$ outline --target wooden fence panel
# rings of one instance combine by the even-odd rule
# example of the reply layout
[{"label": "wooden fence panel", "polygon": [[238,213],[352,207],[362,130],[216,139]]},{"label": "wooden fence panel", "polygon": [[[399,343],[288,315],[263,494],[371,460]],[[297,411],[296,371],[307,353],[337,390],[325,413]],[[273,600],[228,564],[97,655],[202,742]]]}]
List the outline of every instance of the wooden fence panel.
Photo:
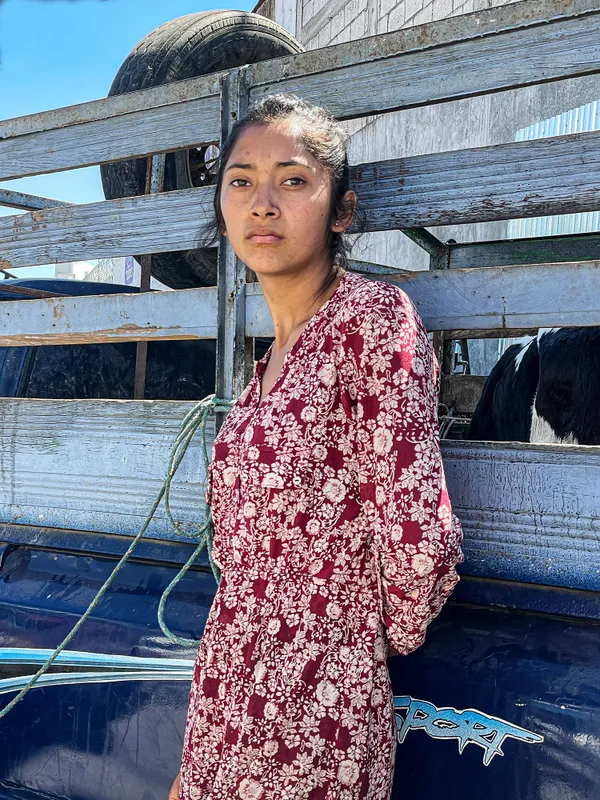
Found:
[{"label": "wooden fence panel", "polygon": [[[366,213],[368,231],[456,224],[596,210],[600,193],[600,132],[589,132],[550,138],[355,165],[351,167],[351,182]],[[198,246],[198,230],[211,211],[215,189],[208,187],[78,206],[47,209],[0,219],[0,266],[11,268],[68,261],[190,249]]]},{"label": "wooden fence panel", "polygon": [[[600,68],[600,16],[591,15],[567,19],[557,19],[535,27],[531,25],[537,7],[541,19],[550,19],[554,10],[561,6],[566,11],[565,3],[535,3],[528,1],[503,7],[500,14],[496,8],[459,17],[446,19],[409,29],[333,46],[286,58],[276,73],[271,65],[251,64],[249,75],[251,101],[276,91],[293,92],[311,102],[325,105],[339,118],[351,118],[469,97],[511,88],[598,72]],[[585,7],[598,9],[597,3],[588,3]],[[514,26],[524,26],[516,30],[508,30]]]},{"label": "wooden fence panel", "polygon": [[[427,329],[452,331],[457,335],[462,331],[499,333],[554,327],[600,325],[600,262],[578,262],[566,264],[460,270],[418,271],[410,275],[366,275],[370,279],[384,280],[403,289],[415,303]],[[204,288],[120,295],[116,294],[13,301],[3,303],[0,318],[0,346],[20,345],[73,344],[164,339],[216,339],[217,323],[217,305],[216,286]],[[274,333],[270,314],[259,283],[246,284],[246,337],[272,337]]]},{"label": "wooden fence panel", "polygon": [[[102,532],[132,536],[138,531],[160,489],[168,459],[180,422],[194,403],[163,401],[88,401],[12,400],[0,400],[0,523],[18,524]],[[600,448],[575,446],[450,442],[443,442],[444,463],[452,504],[465,529],[466,574],[599,590],[600,584]],[[202,523],[205,479],[199,435],[192,443],[182,463],[172,493],[174,517],[189,526]],[[155,538],[176,539],[163,514],[162,503],[148,534]],[[210,457],[215,421],[211,417],[207,442]]]},{"label": "wooden fence panel", "polygon": [[136,156],[165,152],[219,141],[219,95],[143,110],[47,131],[38,132],[0,141],[0,180],[54,172],[125,159]]},{"label": "wooden fence panel", "polygon": [[[457,99],[555,80],[600,72],[600,10],[597,0],[527,0],[504,7],[501,14],[490,9],[290,56],[249,65],[244,74],[253,100],[275,91],[289,91],[330,108],[340,118],[350,118]],[[57,171],[189,147],[219,139],[219,90],[223,72],[105,99],[0,122],[0,180]]]}]

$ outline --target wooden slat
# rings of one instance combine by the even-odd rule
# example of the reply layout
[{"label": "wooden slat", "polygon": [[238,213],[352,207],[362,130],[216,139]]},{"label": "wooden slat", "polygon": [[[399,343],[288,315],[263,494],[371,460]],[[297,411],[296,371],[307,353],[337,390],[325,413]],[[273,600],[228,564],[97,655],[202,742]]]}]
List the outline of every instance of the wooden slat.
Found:
[{"label": "wooden slat", "polygon": [[214,189],[206,188],[173,192],[39,211],[0,219],[0,266],[8,269],[16,267],[189,249],[198,246],[198,231],[201,223],[206,220],[211,209]]},{"label": "wooden slat", "polygon": [[[416,271],[400,275],[376,276],[377,280],[400,286],[414,301],[428,331],[445,330],[453,334],[469,329],[482,330],[504,335],[509,331],[550,327],[600,325],[600,262],[462,270]],[[273,336],[269,312],[259,287],[256,283],[247,287],[247,314],[248,336]]]},{"label": "wooden slat", "polygon": [[310,101],[325,105],[339,118],[350,118],[468,97],[496,91],[599,72],[600,68],[600,17],[592,13],[600,10],[597,0],[566,2],[562,0],[527,0],[515,4],[442,20],[406,29],[250,66],[251,100],[278,91],[292,92]]},{"label": "wooden slat", "polygon": [[217,332],[217,299],[215,286],[206,288],[175,291],[154,291],[138,294],[118,294],[66,297],[54,300],[24,300],[0,303],[0,346],[58,344],[80,344],[121,341],[197,339],[215,339]]},{"label": "wooden slat", "polygon": [[[449,330],[453,338],[467,338],[475,331],[486,331],[505,336],[514,331],[551,327],[600,325],[600,261],[568,264],[462,270],[423,271],[383,276],[375,273],[364,276],[399,286],[413,299],[428,330]],[[60,299],[11,301],[0,305],[0,346],[173,339],[216,338],[217,295],[215,286],[195,289],[137,294],[76,297],[65,297]],[[246,337],[272,337],[274,333],[270,314],[259,283],[246,284]]]},{"label": "wooden slat", "polygon": [[[366,230],[374,231],[467,223],[593,210],[598,208],[600,192],[600,131],[356,165],[351,168],[351,180],[367,218]],[[211,210],[214,188],[208,187],[61,209],[52,209],[0,219],[0,266],[10,268],[50,263],[188,249],[198,246],[197,231]]]},{"label": "wooden slat", "polygon": [[600,131],[533,140],[362,164],[351,168],[351,181],[355,184],[360,203],[367,215],[367,227],[369,231],[428,226],[462,224],[596,210],[600,205]]},{"label": "wooden slat", "polygon": [[600,260],[600,233],[584,233],[579,234],[536,237],[508,240],[501,240],[448,245],[449,251],[449,268],[468,268],[567,262],[572,261],[581,261]]},{"label": "wooden slat", "polygon": [[204,98],[208,99],[219,95],[221,78],[226,72],[222,71],[199,77],[102,99],[0,121],[0,140],[64,128],[75,125],[112,119],[128,114]]},{"label": "wooden slat", "polygon": [[600,588],[600,448],[569,445],[534,445],[514,443],[443,442],[444,467],[453,508],[462,523],[465,536],[466,573],[470,575],[594,590]]},{"label": "wooden slat", "polygon": [[600,261],[568,264],[494,268],[471,270],[445,270],[419,272],[410,277],[399,277],[394,282],[406,291],[416,304],[428,330],[454,331],[458,329],[508,330],[550,327],[600,325]]},{"label": "wooden slat", "polygon": [[[163,401],[66,401],[0,399],[0,522],[132,535],[137,533],[159,491],[166,472],[169,454],[181,422],[194,403]],[[205,478],[199,434],[192,442],[177,473],[171,494],[174,517],[189,523],[203,524]],[[162,502],[147,532],[150,537],[176,538],[166,519]],[[214,432],[214,417],[210,417],[207,429],[207,444],[210,457]]]},{"label": "wooden slat", "polygon": [[46,131],[32,133],[0,141],[0,180],[54,172],[155,153],[165,152],[219,140],[219,98],[215,96],[165,105]]},{"label": "wooden slat", "polygon": [[[134,535],[140,528],[164,478],[168,456],[183,417],[194,403],[159,401],[4,400],[0,400],[0,523]],[[463,571],[468,574],[596,590],[600,589],[600,448],[571,446],[446,442],[442,444],[445,470],[454,511],[463,524],[467,560]],[[173,514],[185,525],[202,523],[205,479],[198,435],[193,441],[181,465],[172,492]],[[161,506],[147,534],[155,538],[174,538]],[[211,418],[207,437],[209,457],[212,447],[215,420]]]}]

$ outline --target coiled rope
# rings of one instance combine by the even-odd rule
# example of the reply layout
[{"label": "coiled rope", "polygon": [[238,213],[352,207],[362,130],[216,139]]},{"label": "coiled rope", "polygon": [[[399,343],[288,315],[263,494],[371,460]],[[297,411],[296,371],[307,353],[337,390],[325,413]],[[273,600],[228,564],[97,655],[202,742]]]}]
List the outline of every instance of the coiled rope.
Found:
[{"label": "coiled rope", "polygon": [[206,501],[206,521],[197,531],[191,532],[184,530],[173,518],[170,505],[170,489],[174,477],[196,432],[200,429],[202,433],[202,452],[206,476],[208,472],[209,459],[206,444],[206,422],[209,414],[219,412],[228,412],[234,404],[233,400],[220,399],[213,394],[203,399],[193,407],[183,419],[170,454],[165,480],[158,494],[145,521],[114,569],[93,599],[86,610],[65,638],[22,690],[0,712],[0,719],[7,715],[34,687],[41,676],[45,674],[59,655],[70,643],[88,618],[96,608],[123,568],[146,531],[163,497],[167,519],[176,532],[189,538],[200,539],[193,553],[164,591],[159,601],[158,620],[161,629],[170,641],[185,646],[197,646],[197,641],[179,637],[172,633],[164,621],[165,606],[168,598],[175,587],[182,579],[205,547],[213,574],[218,586],[221,578],[220,573],[212,558],[213,525],[210,505]]}]

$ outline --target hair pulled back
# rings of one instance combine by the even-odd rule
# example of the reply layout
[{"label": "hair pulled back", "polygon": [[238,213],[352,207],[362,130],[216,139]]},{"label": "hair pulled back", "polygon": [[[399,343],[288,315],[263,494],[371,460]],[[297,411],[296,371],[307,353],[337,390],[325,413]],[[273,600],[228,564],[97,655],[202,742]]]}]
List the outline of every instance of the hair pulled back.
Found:
[{"label": "hair pulled back", "polygon": [[[214,202],[214,214],[202,229],[202,246],[214,246],[225,228],[220,201],[223,178],[223,169],[241,135],[250,127],[264,125],[268,126],[288,121],[293,124],[293,131],[301,143],[329,174],[331,182],[331,202],[327,223],[326,249],[330,259],[331,269],[314,297],[320,296],[333,282],[338,274],[349,267],[349,257],[352,247],[347,234],[331,230],[331,225],[350,211],[350,206],[343,196],[350,189],[347,147],[349,136],[328,110],[323,107],[308,103],[294,94],[278,93],[263,98],[250,106],[245,116],[236,121],[217,158],[210,162],[210,168],[216,175]],[[361,230],[364,216],[360,209],[355,209],[352,225],[354,231]]]}]

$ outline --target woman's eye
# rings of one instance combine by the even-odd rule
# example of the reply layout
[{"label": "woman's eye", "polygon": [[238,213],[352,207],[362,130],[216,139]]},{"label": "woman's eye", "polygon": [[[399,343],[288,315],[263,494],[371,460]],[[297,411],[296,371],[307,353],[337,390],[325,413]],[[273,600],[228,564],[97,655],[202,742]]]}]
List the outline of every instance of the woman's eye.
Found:
[{"label": "woman's eye", "polygon": [[[238,179],[233,179],[230,183],[230,185],[235,186],[239,186],[239,183],[241,180],[242,184],[248,185],[249,181],[245,179],[241,178],[236,178]],[[292,177],[285,180],[284,183],[286,183],[289,181],[298,181],[301,183],[295,183],[296,186],[305,183],[305,180],[299,177]]]}]

